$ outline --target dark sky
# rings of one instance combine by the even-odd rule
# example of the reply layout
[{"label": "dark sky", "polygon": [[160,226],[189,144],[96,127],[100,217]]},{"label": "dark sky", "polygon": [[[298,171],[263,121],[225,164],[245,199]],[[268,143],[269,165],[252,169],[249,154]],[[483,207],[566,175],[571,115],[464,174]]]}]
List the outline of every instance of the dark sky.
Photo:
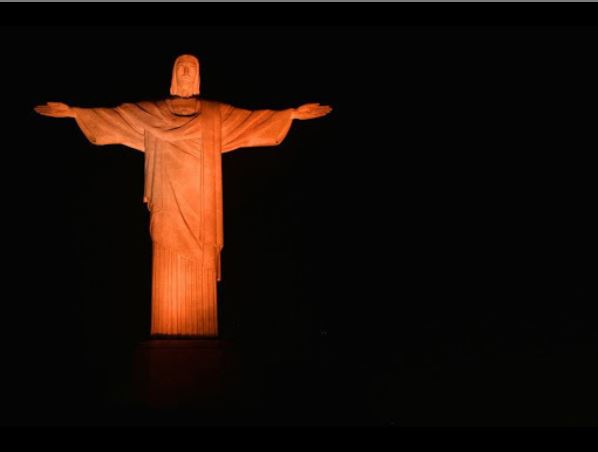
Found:
[{"label": "dark sky", "polygon": [[5,290],[2,335],[6,353],[1,387],[7,392],[3,409],[10,422],[93,422],[120,405],[124,378],[132,349],[149,334],[150,248],[147,211],[143,202],[143,154],[120,146],[95,147],[89,144],[72,120],[43,118],[31,108],[50,100],[81,107],[106,106],[168,96],[172,63],[179,53],[193,53],[201,59],[202,97],[252,109],[282,109],[316,101],[335,108],[326,119],[295,122],[285,142],[276,148],[242,149],[223,156],[225,242],[219,310],[222,336],[236,344],[259,385],[260,415],[294,423],[361,423],[407,425],[489,424],[493,425],[596,424],[596,368],[595,211],[596,96],[595,31],[389,28],[51,28],[2,31],[3,163]]}]

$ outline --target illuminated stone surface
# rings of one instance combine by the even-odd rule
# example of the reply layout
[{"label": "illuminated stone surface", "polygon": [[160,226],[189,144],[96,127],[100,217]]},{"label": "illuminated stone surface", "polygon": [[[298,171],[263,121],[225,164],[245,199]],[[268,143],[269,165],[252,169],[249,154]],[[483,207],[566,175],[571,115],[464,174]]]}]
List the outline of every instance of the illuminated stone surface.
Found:
[{"label": "illuminated stone surface", "polygon": [[217,283],[221,276],[220,256],[223,246],[223,214],[221,153],[245,147],[276,146],[284,140],[294,119],[312,119],[327,115],[331,107],[312,104],[281,110],[245,110],[222,103],[200,99],[200,68],[198,59],[191,55],[182,55],[176,60],[173,68],[170,97],[163,100],[123,104],[114,108],[78,108],[55,102],[35,107],[35,111],[45,116],[74,118],[87,139],[95,145],[120,144],[145,153],[145,177],[144,200],[150,211],[150,235],[153,243],[151,335],[210,337],[218,337],[217,300]]}]

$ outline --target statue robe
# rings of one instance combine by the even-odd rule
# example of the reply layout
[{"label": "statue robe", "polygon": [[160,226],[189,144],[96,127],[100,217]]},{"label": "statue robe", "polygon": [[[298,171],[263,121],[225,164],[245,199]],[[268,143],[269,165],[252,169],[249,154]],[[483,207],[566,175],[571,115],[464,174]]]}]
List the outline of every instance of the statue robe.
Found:
[{"label": "statue robe", "polygon": [[145,178],[144,199],[150,211],[150,234],[153,246],[152,267],[152,296],[151,335],[218,336],[217,307],[217,283],[221,276],[220,254],[223,247],[223,213],[221,153],[244,147],[271,146],[277,145],[285,138],[292,123],[292,109],[278,111],[268,110],[250,111],[211,101],[197,100],[193,114],[179,115],[169,99],[155,102],[127,103],[114,108],[74,108],[76,122],[89,141],[96,145],[121,144],[145,153]]}]

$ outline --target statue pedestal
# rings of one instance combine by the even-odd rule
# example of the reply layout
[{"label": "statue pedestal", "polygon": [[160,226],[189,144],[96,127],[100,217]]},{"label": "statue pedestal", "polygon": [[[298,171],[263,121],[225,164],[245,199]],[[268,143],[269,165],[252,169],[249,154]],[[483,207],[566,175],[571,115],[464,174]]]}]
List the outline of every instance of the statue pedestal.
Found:
[{"label": "statue pedestal", "polygon": [[234,373],[232,366],[232,357],[230,343],[217,339],[152,339],[139,344],[135,352],[133,370],[133,387],[135,398],[142,406],[159,409],[165,408],[169,409],[205,407],[218,405],[227,398],[231,377]]}]

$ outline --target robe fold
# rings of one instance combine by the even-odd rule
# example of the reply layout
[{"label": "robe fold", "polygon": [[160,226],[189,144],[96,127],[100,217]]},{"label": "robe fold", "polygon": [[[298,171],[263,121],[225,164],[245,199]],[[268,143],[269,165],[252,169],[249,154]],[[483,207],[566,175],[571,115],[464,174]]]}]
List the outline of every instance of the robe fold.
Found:
[{"label": "robe fold", "polygon": [[223,246],[223,211],[221,153],[244,147],[275,146],[285,139],[292,122],[292,109],[278,111],[270,110],[249,111],[213,101],[197,100],[195,113],[183,116],[178,114],[169,100],[126,103],[114,108],[74,108],[76,122],[89,141],[95,145],[121,144],[145,153],[145,173],[144,200],[150,211],[150,234],[153,246],[152,267],[152,298],[151,335],[218,336],[217,307],[217,283],[221,278],[220,256]]}]

